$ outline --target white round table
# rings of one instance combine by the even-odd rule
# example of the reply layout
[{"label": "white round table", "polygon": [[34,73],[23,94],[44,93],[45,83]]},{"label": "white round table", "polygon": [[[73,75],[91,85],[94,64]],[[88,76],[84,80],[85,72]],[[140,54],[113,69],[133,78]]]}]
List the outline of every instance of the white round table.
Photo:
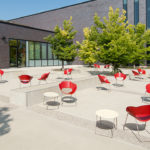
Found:
[{"label": "white round table", "polygon": [[[48,110],[48,105],[49,104],[45,103],[46,102],[46,98],[47,98],[51,99],[55,101],[57,99],[58,101],[59,94],[55,92],[47,92],[43,94],[44,98],[43,101],[43,105],[44,103],[47,104],[47,108]],[[58,107],[59,109],[59,104]]]},{"label": "white round table", "polygon": [[[100,121],[101,123],[102,118],[109,119],[113,119],[113,126],[114,124],[113,128],[117,129],[117,121],[118,113],[115,111],[107,109],[103,109],[101,110],[97,110],[96,113],[96,128],[97,126],[97,122]],[[113,130],[111,130],[112,132],[111,131],[112,134],[112,138],[113,136]],[[96,133],[96,130],[95,131]]]}]

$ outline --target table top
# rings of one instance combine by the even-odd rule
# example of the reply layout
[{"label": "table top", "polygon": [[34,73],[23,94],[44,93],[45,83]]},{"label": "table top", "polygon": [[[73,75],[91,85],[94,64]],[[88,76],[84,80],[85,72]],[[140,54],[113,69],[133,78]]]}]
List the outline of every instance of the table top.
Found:
[{"label": "table top", "polygon": [[46,98],[47,97],[54,98],[59,96],[59,94],[55,92],[47,92],[43,94]]},{"label": "table top", "polygon": [[105,118],[114,118],[118,117],[118,113],[115,111],[107,109],[103,109],[101,110],[97,110],[96,112],[96,116],[102,117]]}]

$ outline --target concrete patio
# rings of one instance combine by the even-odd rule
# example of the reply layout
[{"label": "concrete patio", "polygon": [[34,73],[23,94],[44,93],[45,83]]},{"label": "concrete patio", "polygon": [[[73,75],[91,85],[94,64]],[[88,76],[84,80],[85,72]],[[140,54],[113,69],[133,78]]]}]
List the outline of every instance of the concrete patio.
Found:
[{"label": "concrete patio", "polygon": [[[98,72],[91,68],[80,66],[73,66],[74,69],[73,74],[73,81],[77,84],[78,88],[76,94],[78,101],[77,107],[72,104],[65,104],[58,109],[55,109],[55,106],[49,106],[50,110],[46,110],[46,106],[42,104],[43,97],[42,93],[49,91],[53,91],[59,92],[58,85],[62,80],[64,80],[62,72],[56,71],[57,67],[32,68],[14,69],[7,69],[3,80],[9,81],[0,84],[0,108],[9,108],[7,112],[13,120],[10,120],[8,124],[10,130],[7,134],[3,134],[0,144],[5,149],[13,148],[18,150],[23,149],[40,149],[44,146],[45,150],[50,148],[53,149],[60,149],[60,147],[64,149],[100,149],[98,148],[107,149],[143,149],[150,149],[150,143],[140,143],[129,129],[123,131],[122,128],[125,120],[126,114],[125,110],[127,106],[137,106],[147,104],[141,101],[145,91],[145,85],[150,82],[148,77],[146,80],[138,80],[140,81],[126,79],[124,86],[119,87],[115,85],[115,80],[113,76],[107,76],[111,83],[111,90],[109,91],[104,88],[100,88],[100,83],[96,75]],[[99,129],[99,135],[95,134],[95,112],[100,109],[110,109],[119,113],[118,122],[118,129],[114,131],[114,135],[113,139],[109,138],[110,130],[103,130]],[[17,93],[26,93],[30,92],[30,96],[27,97],[35,100],[26,108],[16,104],[9,103],[10,98],[15,91],[17,100]],[[19,84],[18,75],[22,74],[29,74],[35,76],[31,87],[27,87],[19,88]],[[39,85],[37,79],[43,72],[47,72],[51,72],[48,83]],[[131,73],[131,69],[122,69],[124,73],[129,74]],[[127,123],[135,123],[135,120],[130,116]],[[148,135],[142,131],[142,135],[144,139],[149,139]],[[112,70],[104,71],[102,68],[99,73],[104,73],[106,74]],[[150,70],[146,70],[148,75]],[[149,129],[150,129],[150,124],[147,124]],[[50,135],[52,131],[53,136]],[[19,139],[20,144],[17,143]],[[105,143],[111,143],[109,145]],[[9,142],[10,144],[5,144]],[[73,148],[70,146],[73,145]]]}]

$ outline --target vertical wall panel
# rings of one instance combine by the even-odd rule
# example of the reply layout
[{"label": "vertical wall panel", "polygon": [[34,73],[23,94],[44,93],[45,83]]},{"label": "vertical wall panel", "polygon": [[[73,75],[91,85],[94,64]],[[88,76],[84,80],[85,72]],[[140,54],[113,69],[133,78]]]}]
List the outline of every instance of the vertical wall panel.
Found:
[{"label": "vertical wall panel", "polygon": [[146,24],[146,0],[139,0],[139,22],[144,23],[142,24]]},{"label": "vertical wall panel", "polygon": [[129,24],[134,24],[134,0],[128,0],[128,20]]}]

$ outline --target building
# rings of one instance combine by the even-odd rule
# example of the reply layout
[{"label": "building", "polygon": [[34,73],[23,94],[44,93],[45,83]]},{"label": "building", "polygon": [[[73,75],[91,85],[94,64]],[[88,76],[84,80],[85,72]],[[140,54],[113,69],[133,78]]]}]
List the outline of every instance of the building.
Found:
[{"label": "building", "polygon": [[[92,0],[91,0],[77,4],[43,12],[6,21],[0,21],[0,55],[0,67],[9,67],[40,66],[44,66],[61,65],[61,62],[54,57],[51,52],[50,45],[42,39],[49,34],[53,34],[53,29],[57,24],[61,25],[64,19],[69,19],[71,15],[73,18],[73,25],[78,32],[75,40],[81,41],[83,38],[83,28],[91,26],[93,23],[93,17],[95,13],[102,17],[108,15],[108,10],[111,5],[114,9],[120,8],[120,10],[125,9],[127,12],[127,18],[130,24],[136,24],[139,22],[146,24],[146,28],[150,28],[150,0]],[[72,63],[77,64],[82,63],[77,60]]]}]

